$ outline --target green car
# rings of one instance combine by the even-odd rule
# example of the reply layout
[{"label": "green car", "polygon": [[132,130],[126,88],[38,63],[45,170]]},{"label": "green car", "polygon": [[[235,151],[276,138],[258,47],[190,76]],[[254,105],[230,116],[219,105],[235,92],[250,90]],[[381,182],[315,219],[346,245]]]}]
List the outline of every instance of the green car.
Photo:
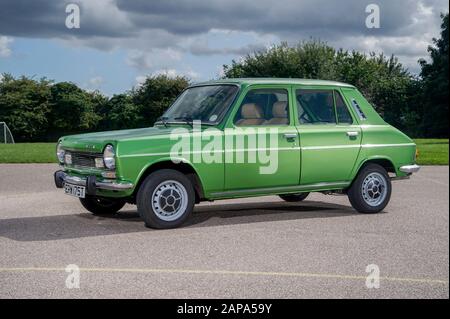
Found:
[{"label": "green car", "polygon": [[278,194],[284,201],[301,202],[312,192],[347,194],[353,207],[361,213],[377,213],[385,208],[391,197],[391,179],[406,179],[420,168],[416,163],[416,145],[410,138],[384,121],[354,86],[338,82],[297,79],[256,78],[252,79],[227,79],[192,85],[183,92],[153,127],[67,136],[60,139],[57,146],[57,156],[62,169],[55,173],[55,184],[67,194],[78,197],[85,208],[95,214],[109,214],[117,212],[127,203],[135,204],[147,227],[160,228],[172,228],[182,225],[191,214],[195,204],[203,201]]}]

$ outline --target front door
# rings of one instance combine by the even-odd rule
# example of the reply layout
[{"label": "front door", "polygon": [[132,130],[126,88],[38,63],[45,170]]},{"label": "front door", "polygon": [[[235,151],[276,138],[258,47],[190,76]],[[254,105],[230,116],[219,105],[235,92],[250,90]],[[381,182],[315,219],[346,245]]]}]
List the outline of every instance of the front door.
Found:
[{"label": "front door", "polygon": [[296,87],[294,91],[297,109],[298,123],[301,151],[301,176],[300,183],[303,185],[323,183],[340,184],[349,180],[361,147],[361,129],[349,111],[338,89],[308,88]]},{"label": "front door", "polygon": [[298,133],[293,120],[293,110],[291,106],[293,99],[289,97],[289,88],[282,86],[275,87],[255,86],[248,89],[231,118],[232,122],[225,131],[225,190],[229,191],[236,190],[255,190],[263,188],[269,188],[298,185],[300,178],[300,152],[298,142]]}]

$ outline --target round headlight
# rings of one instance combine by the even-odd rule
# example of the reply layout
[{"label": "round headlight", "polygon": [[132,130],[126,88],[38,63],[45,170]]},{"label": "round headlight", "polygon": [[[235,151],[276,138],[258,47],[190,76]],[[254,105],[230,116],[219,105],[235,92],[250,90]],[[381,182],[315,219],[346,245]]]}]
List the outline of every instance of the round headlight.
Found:
[{"label": "round headlight", "polygon": [[62,149],[61,143],[60,141],[57,145],[56,156],[57,154],[58,161],[62,164],[64,163],[65,151],[66,150]]},{"label": "round headlight", "polygon": [[114,148],[112,145],[108,144],[105,148],[103,154],[103,160],[106,168],[110,169],[114,169],[115,167],[115,153]]}]

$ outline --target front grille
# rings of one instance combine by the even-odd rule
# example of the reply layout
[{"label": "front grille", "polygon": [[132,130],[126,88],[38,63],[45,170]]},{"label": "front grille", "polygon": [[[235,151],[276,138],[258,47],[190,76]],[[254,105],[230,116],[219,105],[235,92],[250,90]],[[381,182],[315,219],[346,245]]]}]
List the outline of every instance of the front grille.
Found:
[{"label": "front grille", "polygon": [[95,162],[95,158],[102,157],[102,154],[91,153],[75,152],[70,152],[70,153],[72,157],[72,166],[76,168],[96,168]]}]

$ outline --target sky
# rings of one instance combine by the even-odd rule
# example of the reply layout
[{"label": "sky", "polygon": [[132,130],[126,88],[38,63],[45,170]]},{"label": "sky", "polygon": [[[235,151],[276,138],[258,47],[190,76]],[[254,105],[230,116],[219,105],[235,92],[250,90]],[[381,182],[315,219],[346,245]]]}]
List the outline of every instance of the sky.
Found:
[{"label": "sky", "polygon": [[[63,0],[0,0],[0,74],[6,73],[73,82],[87,90],[99,90],[108,95],[124,92],[141,83],[146,76],[160,74],[188,76],[193,83],[222,77],[222,66],[253,52],[266,49],[282,42],[293,44],[313,38],[325,41],[334,47],[365,52],[383,52],[388,55],[395,54],[403,65],[413,73],[419,73],[418,59],[427,57],[427,48],[432,42],[432,37],[439,37],[441,12],[448,12],[448,0],[276,0],[243,1],[239,0],[94,0],[67,1]],[[366,18],[373,12],[365,12],[370,3],[379,6],[379,28],[366,28]],[[79,28],[68,28],[65,21],[73,22],[73,11],[65,12],[68,4],[77,4],[80,13]]]}]

